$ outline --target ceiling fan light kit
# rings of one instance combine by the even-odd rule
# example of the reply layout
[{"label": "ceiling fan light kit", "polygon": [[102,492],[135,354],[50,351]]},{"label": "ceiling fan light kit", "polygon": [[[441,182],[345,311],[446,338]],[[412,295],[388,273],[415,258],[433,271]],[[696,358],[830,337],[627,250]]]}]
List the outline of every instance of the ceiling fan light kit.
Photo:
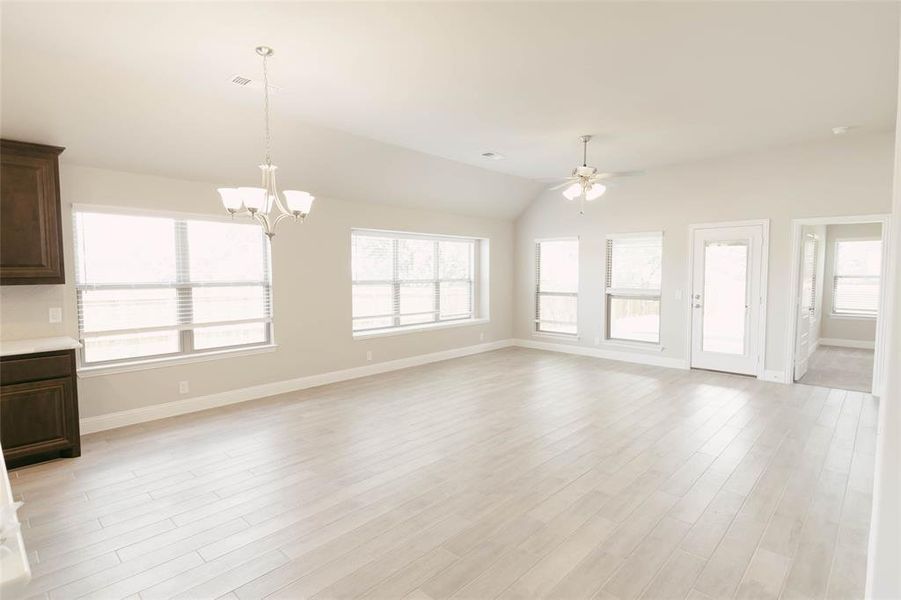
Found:
[{"label": "ceiling fan light kit", "polygon": [[562,192],[563,196],[569,200],[573,200],[580,196],[582,192],[582,187],[580,183],[576,182],[577,183],[573,183]]},{"label": "ceiling fan light kit", "polygon": [[[261,172],[261,187],[218,188],[223,207],[231,215],[248,215],[260,223],[266,236],[271,240],[279,223],[287,217],[302,222],[311,210],[314,198],[309,192],[294,190],[284,190],[284,204],[279,194],[276,179],[277,166],[272,164],[271,156],[270,109],[268,73],[268,59],[274,55],[274,50],[266,46],[259,46],[255,50],[258,55],[262,57],[263,65],[264,112],[265,124],[265,163],[258,165]],[[273,208],[277,209],[277,213],[273,213]]]},{"label": "ceiling fan light kit", "polygon": [[585,198],[587,201],[591,201],[601,197],[606,191],[606,186],[600,183],[594,183],[586,190],[585,194]]},{"label": "ceiling fan light kit", "polygon": [[550,189],[558,189],[565,186],[562,195],[569,201],[580,199],[580,214],[584,214],[585,203],[598,199],[606,192],[606,186],[599,182],[613,175],[609,173],[598,173],[597,168],[587,166],[587,146],[592,136],[584,135],[579,138],[583,145],[583,164],[573,169],[571,176],[563,183]]}]

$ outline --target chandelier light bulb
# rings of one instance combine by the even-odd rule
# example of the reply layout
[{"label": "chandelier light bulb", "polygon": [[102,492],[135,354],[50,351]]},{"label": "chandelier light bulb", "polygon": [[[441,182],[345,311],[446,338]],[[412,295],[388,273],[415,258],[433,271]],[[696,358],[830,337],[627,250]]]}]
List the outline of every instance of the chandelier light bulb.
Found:
[{"label": "chandelier light bulb", "polygon": [[254,187],[243,187],[239,188],[244,206],[253,214],[262,210],[266,204],[266,191],[264,188]]},{"label": "chandelier light bulb", "polygon": [[288,210],[296,217],[306,216],[310,211],[315,198],[307,192],[294,190],[285,190],[283,193],[285,197]]},{"label": "chandelier light bulb", "polygon": [[243,208],[243,203],[241,194],[239,190],[235,188],[218,188],[217,191],[219,192],[223,206],[231,215],[239,211]]}]

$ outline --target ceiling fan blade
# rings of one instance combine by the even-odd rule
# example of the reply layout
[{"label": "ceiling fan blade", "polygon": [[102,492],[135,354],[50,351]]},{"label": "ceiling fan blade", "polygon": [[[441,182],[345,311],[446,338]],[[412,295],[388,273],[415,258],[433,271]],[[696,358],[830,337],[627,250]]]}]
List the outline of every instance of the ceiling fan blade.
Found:
[{"label": "ceiling fan blade", "polygon": [[593,180],[600,180],[616,178],[629,177],[640,176],[644,174],[644,171],[638,170],[634,170],[632,171],[608,172],[603,173],[599,173],[592,177]]},{"label": "ceiling fan blade", "polygon": [[557,185],[548,188],[548,191],[552,191],[560,189],[567,187],[572,184],[575,180],[575,178],[568,178]]}]

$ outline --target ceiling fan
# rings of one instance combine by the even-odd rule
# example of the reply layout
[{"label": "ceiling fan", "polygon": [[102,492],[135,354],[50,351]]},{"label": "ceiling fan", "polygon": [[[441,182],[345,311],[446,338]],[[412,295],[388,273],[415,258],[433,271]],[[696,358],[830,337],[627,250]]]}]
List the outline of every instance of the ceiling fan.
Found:
[{"label": "ceiling fan", "polygon": [[614,177],[637,174],[637,172],[613,173],[599,173],[596,167],[587,166],[587,146],[592,137],[591,135],[584,135],[580,137],[583,146],[583,164],[573,169],[572,174],[561,183],[550,188],[551,191],[565,188],[562,195],[569,200],[580,199],[580,214],[584,214],[584,206],[586,201],[591,201],[601,197],[606,192],[606,186],[601,181]]}]

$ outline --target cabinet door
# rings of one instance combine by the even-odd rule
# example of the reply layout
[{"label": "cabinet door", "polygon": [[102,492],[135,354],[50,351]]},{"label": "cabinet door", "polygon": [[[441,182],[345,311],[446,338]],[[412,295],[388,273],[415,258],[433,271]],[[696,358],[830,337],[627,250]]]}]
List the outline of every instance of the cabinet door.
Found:
[{"label": "cabinet door", "polygon": [[3,140],[0,146],[0,284],[64,284],[58,173],[58,154],[62,149]]},{"label": "cabinet door", "polygon": [[75,404],[74,377],[66,377],[4,386],[0,387],[0,439],[6,460],[11,460],[41,453],[71,449],[76,444],[77,428],[73,430],[72,415],[76,415]]}]

